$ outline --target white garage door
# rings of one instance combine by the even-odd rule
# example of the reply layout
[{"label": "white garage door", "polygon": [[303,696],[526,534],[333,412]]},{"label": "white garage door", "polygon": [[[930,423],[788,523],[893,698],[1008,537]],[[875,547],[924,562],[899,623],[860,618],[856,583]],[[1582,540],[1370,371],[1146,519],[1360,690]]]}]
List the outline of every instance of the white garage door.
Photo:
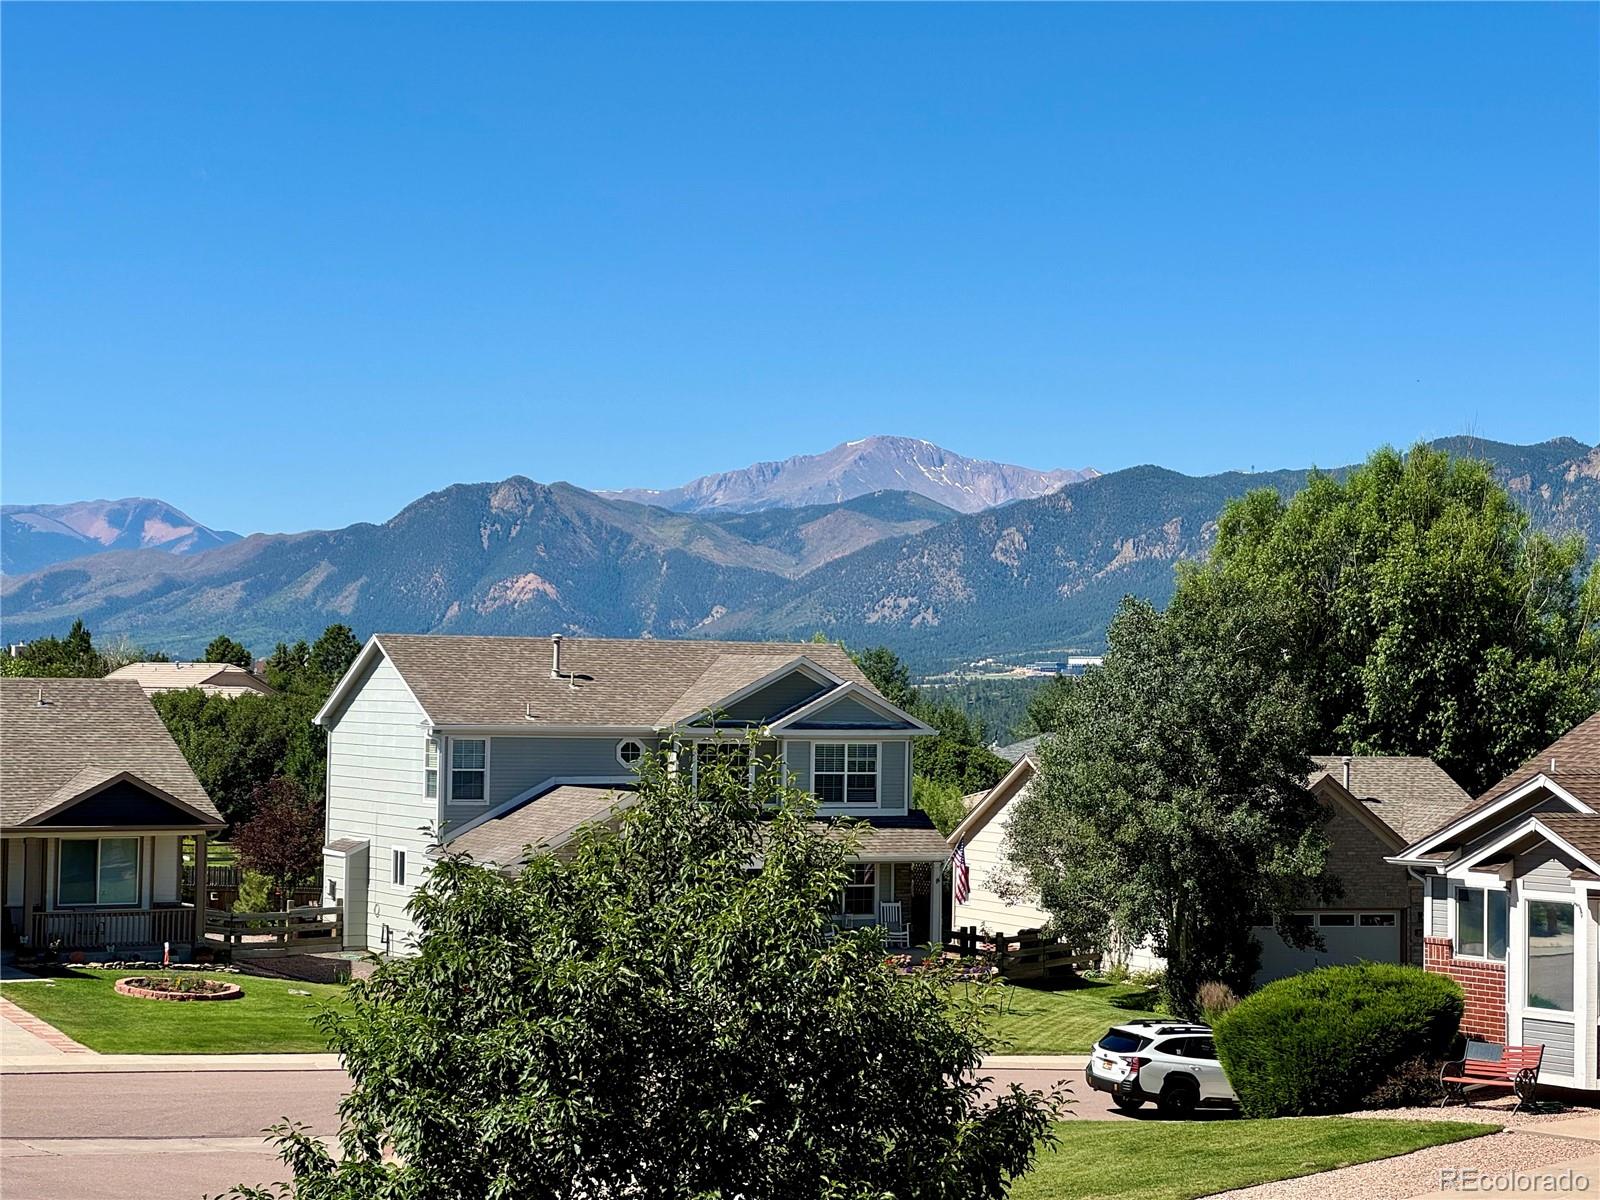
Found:
[{"label": "white garage door", "polygon": [[1303,914],[1301,919],[1315,923],[1315,931],[1321,936],[1323,948],[1297,949],[1284,940],[1272,926],[1258,927],[1253,931],[1262,948],[1261,962],[1256,981],[1257,985],[1319,967],[1367,961],[1396,963],[1401,961],[1400,914],[1396,911],[1359,911],[1352,910]]}]

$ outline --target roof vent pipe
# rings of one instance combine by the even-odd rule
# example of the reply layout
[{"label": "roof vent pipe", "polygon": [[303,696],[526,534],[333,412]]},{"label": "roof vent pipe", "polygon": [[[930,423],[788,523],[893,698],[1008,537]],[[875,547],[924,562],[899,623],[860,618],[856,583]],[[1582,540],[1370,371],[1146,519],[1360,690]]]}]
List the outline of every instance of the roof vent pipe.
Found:
[{"label": "roof vent pipe", "polygon": [[1352,774],[1352,761],[1350,756],[1347,755],[1342,757],[1343,773],[1343,785],[1346,790],[1350,790]]},{"label": "roof vent pipe", "polygon": [[561,666],[561,651],[562,635],[557,633],[551,635],[552,656],[551,679],[562,679]]}]

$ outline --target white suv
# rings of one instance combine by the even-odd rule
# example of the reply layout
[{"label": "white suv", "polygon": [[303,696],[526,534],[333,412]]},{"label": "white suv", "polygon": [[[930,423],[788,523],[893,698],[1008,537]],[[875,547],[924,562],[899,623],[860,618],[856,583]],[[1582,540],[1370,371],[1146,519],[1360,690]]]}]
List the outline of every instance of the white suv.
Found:
[{"label": "white suv", "polygon": [[1172,1020],[1138,1020],[1112,1027],[1093,1047],[1086,1071],[1087,1081],[1092,1089],[1110,1093],[1116,1106],[1126,1112],[1135,1111],[1148,1101],[1154,1101],[1162,1115],[1186,1118],[1199,1106],[1216,1107],[1237,1105],[1237,1098],[1217,1059],[1211,1029],[1206,1025]]}]

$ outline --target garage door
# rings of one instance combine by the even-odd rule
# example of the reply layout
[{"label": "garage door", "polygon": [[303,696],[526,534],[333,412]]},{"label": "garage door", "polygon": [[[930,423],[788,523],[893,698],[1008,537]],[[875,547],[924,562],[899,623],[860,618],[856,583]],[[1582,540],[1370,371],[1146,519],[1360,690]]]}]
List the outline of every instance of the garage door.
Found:
[{"label": "garage door", "polygon": [[1401,961],[1400,914],[1396,911],[1332,911],[1300,915],[1302,920],[1315,923],[1315,931],[1320,935],[1325,948],[1297,949],[1284,940],[1272,926],[1257,927],[1254,931],[1262,950],[1260,969],[1256,978],[1257,985],[1322,966],[1369,961],[1394,963]]}]

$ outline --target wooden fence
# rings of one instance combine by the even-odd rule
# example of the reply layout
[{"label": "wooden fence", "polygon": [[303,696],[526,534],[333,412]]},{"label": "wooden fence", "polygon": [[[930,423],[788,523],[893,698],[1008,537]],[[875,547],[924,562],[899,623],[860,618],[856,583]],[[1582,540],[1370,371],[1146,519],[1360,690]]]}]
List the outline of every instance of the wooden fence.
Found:
[{"label": "wooden fence", "polygon": [[164,943],[186,947],[194,940],[195,910],[190,906],[151,909],[87,910],[36,912],[29,915],[30,944],[37,949],[82,950],[102,951],[112,947],[159,947]]},{"label": "wooden fence", "polygon": [[1014,935],[980,932],[977,928],[970,926],[954,930],[945,944],[945,949],[963,955],[988,958],[1002,977],[1016,980],[1060,978],[1097,966],[1101,956],[1098,950],[1073,947],[1062,941],[1044,938],[1038,930],[1023,930]]},{"label": "wooden fence", "polygon": [[227,949],[236,958],[261,957],[342,949],[342,903],[329,906],[311,906],[292,908],[286,911],[256,913],[206,912],[205,942],[214,948]]},{"label": "wooden fence", "polygon": [[[208,865],[206,869],[207,909],[231,910],[238,900],[240,871],[235,865]],[[321,881],[317,880],[293,888],[286,902],[289,908],[316,905],[322,898]],[[194,894],[196,871],[192,863],[183,867],[183,895],[191,901]]]}]

